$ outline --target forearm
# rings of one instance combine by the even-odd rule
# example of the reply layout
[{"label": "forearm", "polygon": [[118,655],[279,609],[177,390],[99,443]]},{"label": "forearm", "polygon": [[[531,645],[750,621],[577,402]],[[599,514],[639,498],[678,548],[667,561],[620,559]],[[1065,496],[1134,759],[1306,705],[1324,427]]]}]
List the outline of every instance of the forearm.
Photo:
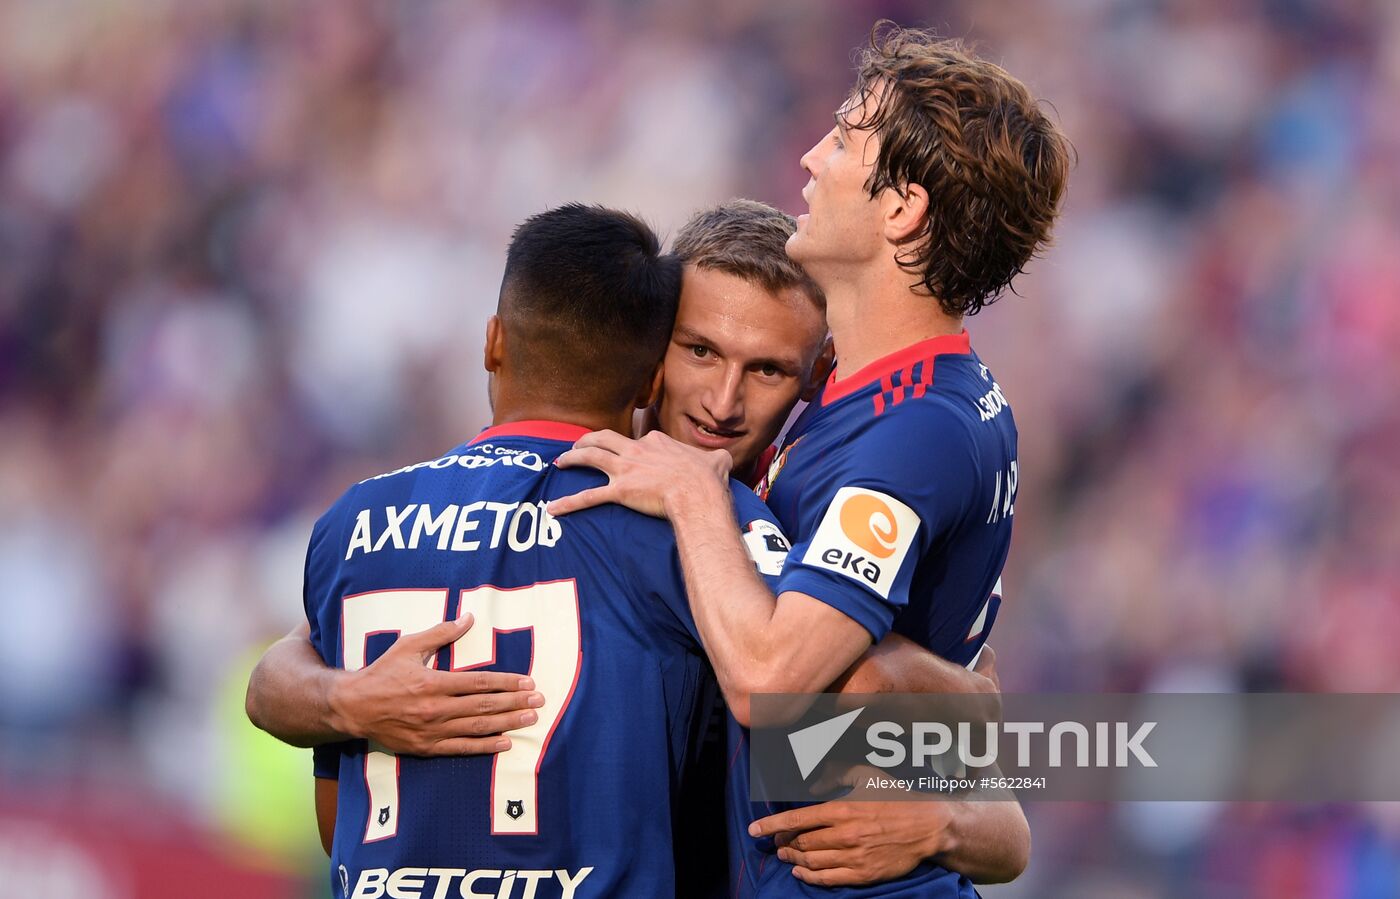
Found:
[{"label": "forearm", "polygon": [[777,600],[757,573],[742,544],[734,521],[727,485],[696,484],[668,515],[674,529],[690,605],[700,637],[729,705],[743,722],[747,720],[748,693],[762,690],[770,677],[775,648],[771,627]]},{"label": "forearm", "polygon": [[609,483],[554,500],[548,507],[551,514],[562,515],[613,501],[637,511],[669,520],[675,533],[687,591],[696,626],[732,712],[742,725],[748,723],[748,694],[760,692],[816,692],[826,687],[870,645],[870,633],[850,616],[833,606],[798,591],[786,591],[776,598],[759,577],[739,535],[727,475],[732,460],[722,450],[704,454],[654,431],[636,442],[608,430],[586,435],[555,461],[559,467],[589,466],[608,474]]},{"label": "forearm", "polygon": [[891,632],[879,643],[868,650],[832,684],[832,691],[850,693],[877,693],[984,694],[997,692],[996,686],[989,678],[934,654],[911,640]]},{"label": "forearm", "polygon": [[[870,645],[870,635],[858,623],[834,608],[802,593],[786,592],[776,598],[758,574],[738,534],[727,486],[714,481],[690,485],[666,513],[674,528],[691,607],[700,634],[732,713],[740,723],[749,726],[749,697],[755,693],[813,693],[824,689]],[[819,634],[821,639],[806,639],[811,634]]]},{"label": "forearm", "polygon": [[1012,881],[1023,872],[1029,861],[1031,846],[1031,834],[1023,810],[1014,798],[1003,801],[953,801],[953,813],[938,846],[931,852],[931,859],[944,867],[957,872],[978,883],[1002,883]]},{"label": "forearm", "polygon": [[314,795],[316,819],[321,843],[327,856],[331,856],[333,851],[333,842],[338,806],[338,781],[324,778],[316,778]]},{"label": "forearm", "polygon": [[345,673],[327,666],[306,637],[304,629],[297,629],[272,645],[258,662],[250,677],[246,700],[246,708],[249,718],[255,725],[291,745],[307,747],[349,739],[353,736],[338,729],[339,721],[332,708],[331,700],[336,678]]},{"label": "forearm", "polygon": [[[832,686],[834,691],[846,693],[876,693],[895,692],[967,697],[941,701],[954,703],[955,713],[973,719],[989,720],[1000,719],[1000,694],[994,678],[945,660],[904,637],[892,633],[868,651]],[[946,814],[947,827],[918,828],[937,835],[923,850],[930,859],[979,883],[999,883],[1016,879],[1027,864],[1030,848],[1030,833],[1020,806],[1014,799],[1002,802],[947,802],[934,818],[939,821]],[[985,651],[989,659],[994,655],[989,648]]]}]

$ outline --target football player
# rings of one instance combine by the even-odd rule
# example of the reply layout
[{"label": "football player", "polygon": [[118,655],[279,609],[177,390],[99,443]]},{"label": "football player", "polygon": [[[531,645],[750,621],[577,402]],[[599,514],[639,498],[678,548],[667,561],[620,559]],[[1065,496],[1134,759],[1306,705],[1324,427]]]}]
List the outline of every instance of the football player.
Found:
[{"label": "football player", "polygon": [[[679,232],[674,249],[686,263],[680,310],[667,354],[662,401],[648,412],[648,421],[700,446],[721,447],[733,454],[736,470],[751,479],[767,467],[758,464],[799,396],[811,396],[830,366],[821,292],[783,252],[794,227],[793,219],[759,203],[733,201],[698,214]],[[403,639],[371,665],[356,672],[332,672],[312,649],[304,634],[291,634],[267,653],[249,687],[249,713],[260,725],[286,740],[306,745],[353,737],[368,737],[401,752],[423,755],[494,751],[511,744],[495,733],[534,723],[531,707],[545,699],[532,689],[514,692],[517,678],[485,672],[462,675],[423,669],[424,658],[465,632],[466,622],[449,622]],[[847,827],[860,828],[880,816],[885,834],[829,858],[871,881],[904,872],[927,854],[980,879],[1005,881],[1021,871],[1029,846],[1023,817],[1013,804],[912,803],[897,811],[856,804],[835,809]],[[894,634],[847,676],[847,690],[987,690],[989,682],[946,665]],[[708,893],[700,882],[724,869],[712,863],[719,852],[702,825],[708,811],[718,812],[715,766],[706,766],[689,781],[693,797],[681,856],[696,861],[686,884],[694,896]]]},{"label": "football player", "polygon": [[[892,630],[954,662],[973,662],[999,611],[1000,573],[1008,552],[1019,471],[1015,426],[1004,392],[972,349],[962,321],[997,297],[1048,239],[1067,181],[1069,145],[1023,84],[1006,71],[926,32],[881,25],[861,59],[857,84],[834,115],[834,126],[800,161],[811,178],[803,192],[810,211],[800,217],[787,251],[824,290],[838,367],[784,438],[784,445],[759,490],[794,542],[775,591],[757,577],[733,525],[729,481],[713,473],[720,458],[654,432],[637,441],[611,430],[588,435],[556,462],[605,470],[610,483],[550,505],[555,515],[615,502],[672,521],[695,618],[731,712],[740,726],[750,724],[749,696],[756,693],[810,693],[825,689]],[[766,810],[747,804],[747,764],[732,768],[733,824],[741,872],[738,895],[826,894],[812,887],[853,883],[849,869],[829,865],[828,855],[851,839],[835,822],[804,808],[755,822]],[[968,877],[927,860],[897,880],[849,895],[976,896]],[[803,830],[777,847],[762,837]]]},{"label": "football player", "polygon": [[[570,205],[535,216],[518,228],[510,244],[497,313],[488,324],[484,356],[490,379],[493,426],[436,459],[378,475],[354,485],[316,522],[306,557],[305,603],[312,644],[326,664],[350,671],[362,670],[395,637],[470,615],[478,623],[430,659],[445,672],[461,674],[490,666],[521,671],[548,701],[530,710],[530,722],[514,731],[509,749],[489,756],[418,758],[361,740],[317,749],[318,793],[334,787],[334,829],[331,882],[345,899],[411,896],[663,896],[676,892],[671,833],[680,783],[706,712],[706,664],[687,605],[670,527],[615,505],[560,521],[545,511],[549,500],[603,482],[600,473],[556,468],[553,460],[581,435],[598,428],[627,428],[635,410],[653,403],[680,290],[680,261],[660,253],[656,236],[635,217],[597,207]],[[735,509],[746,530],[775,529],[761,500],[740,489]]]}]

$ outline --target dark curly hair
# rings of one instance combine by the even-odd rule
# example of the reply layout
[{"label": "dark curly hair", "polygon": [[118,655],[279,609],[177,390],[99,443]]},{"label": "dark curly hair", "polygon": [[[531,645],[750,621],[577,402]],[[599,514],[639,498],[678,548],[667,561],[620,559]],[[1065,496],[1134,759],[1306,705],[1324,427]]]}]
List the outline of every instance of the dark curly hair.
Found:
[{"label": "dark curly hair", "polygon": [[879,155],[867,186],[872,198],[888,187],[905,196],[909,184],[918,184],[928,192],[930,203],[925,227],[906,241],[896,258],[901,268],[919,277],[914,286],[928,292],[951,315],[972,315],[995,300],[1048,240],[1065,191],[1072,151],[1067,139],[1042,111],[1026,87],[999,66],[974,56],[960,41],[941,39],[929,31],[908,29],[884,19],[875,25],[868,44],[858,55],[858,78],[847,107],[847,128],[872,131],[879,137]]}]

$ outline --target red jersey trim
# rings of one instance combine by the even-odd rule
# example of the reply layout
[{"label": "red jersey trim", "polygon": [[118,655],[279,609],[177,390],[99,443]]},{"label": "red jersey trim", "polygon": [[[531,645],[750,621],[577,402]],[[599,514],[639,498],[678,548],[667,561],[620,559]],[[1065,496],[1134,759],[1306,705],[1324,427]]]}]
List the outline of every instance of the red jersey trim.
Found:
[{"label": "red jersey trim", "polygon": [[766,474],[778,452],[777,444],[770,446],[756,459],[752,469],[748,474],[748,478],[741,478],[742,482],[751,489],[756,489]]},{"label": "red jersey trim", "polygon": [[484,440],[505,437],[532,437],[573,443],[586,434],[591,433],[592,429],[576,425],[559,422],[539,420],[528,420],[507,423],[486,428],[467,444],[474,445]]},{"label": "red jersey trim", "polygon": [[[946,354],[967,354],[971,352],[969,333],[965,329],[958,335],[941,335],[913,344],[872,362],[853,374],[838,380],[839,360],[838,369],[833,371],[823,392],[822,401],[823,406],[847,396],[879,379],[888,379],[895,372],[910,369],[915,363]],[[932,383],[931,365],[925,369],[924,381]]]}]

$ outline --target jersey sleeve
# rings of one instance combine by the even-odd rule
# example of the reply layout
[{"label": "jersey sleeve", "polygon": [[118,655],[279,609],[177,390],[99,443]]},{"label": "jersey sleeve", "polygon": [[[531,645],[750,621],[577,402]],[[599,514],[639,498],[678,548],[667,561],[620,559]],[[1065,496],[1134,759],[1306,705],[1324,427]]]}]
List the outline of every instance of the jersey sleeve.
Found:
[{"label": "jersey sleeve", "polygon": [[341,743],[325,744],[312,747],[313,765],[313,776],[318,779],[339,780],[339,773],[342,747],[347,744]]},{"label": "jersey sleeve", "polygon": [[749,490],[734,482],[732,486],[734,493],[734,511],[743,544],[758,573],[776,595],[782,574],[791,549],[791,543],[767,505]]},{"label": "jersey sleeve", "polygon": [[925,407],[917,417],[890,418],[886,427],[873,428],[858,437],[819,503],[808,538],[793,546],[779,582],[780,592],[802,592],[838,609],[865,627],[877,643],[888,633],[897,614],[909,603],[910,586],[917,566],[955,525],[968,515],[974,503],[978,480],[978,466],[973,437],[960,417]]},{"label": "jersey sleeve", "polygon": [[315,523],[309,543],[304,572],[303,601],[310,632],[309,639],[327,665],[334,667],[338,665],[336,637],[339,631],[339,606],[332,598],[335,574],[338,566],[331,544],[335,509],[331,509]]},{"label": "jersey sleeve", "polygon": [[[334,516],[334,509],[318,520],[313,528],[306,559],[303,587],[303,602],[310,630],[310,642],[327,665],[334,667],[338,666],[336,636],[339,632],[339,604],[333,601],[333,582],[338,565],[332,545],[333,539],[331,522]],[[341,751],[346,744],[335,743],[313,747],[313,776],[322,779],[338,779]]]},{"label": "jersey sleeve", "polygon": [[[634,582],[642,585],[672,612],[676,626],[695,647],[701,647],[701,640],[691,611],[674,533],[667,522],[626,513],[621,524],[624,545],[631,547],[629,555],[634,567]],[[734,500],[733,508],[736,527],[749,558],[770,589],[776,591],[780,574],[791,545],[767,506],[737,480],[731,483]]]}]

